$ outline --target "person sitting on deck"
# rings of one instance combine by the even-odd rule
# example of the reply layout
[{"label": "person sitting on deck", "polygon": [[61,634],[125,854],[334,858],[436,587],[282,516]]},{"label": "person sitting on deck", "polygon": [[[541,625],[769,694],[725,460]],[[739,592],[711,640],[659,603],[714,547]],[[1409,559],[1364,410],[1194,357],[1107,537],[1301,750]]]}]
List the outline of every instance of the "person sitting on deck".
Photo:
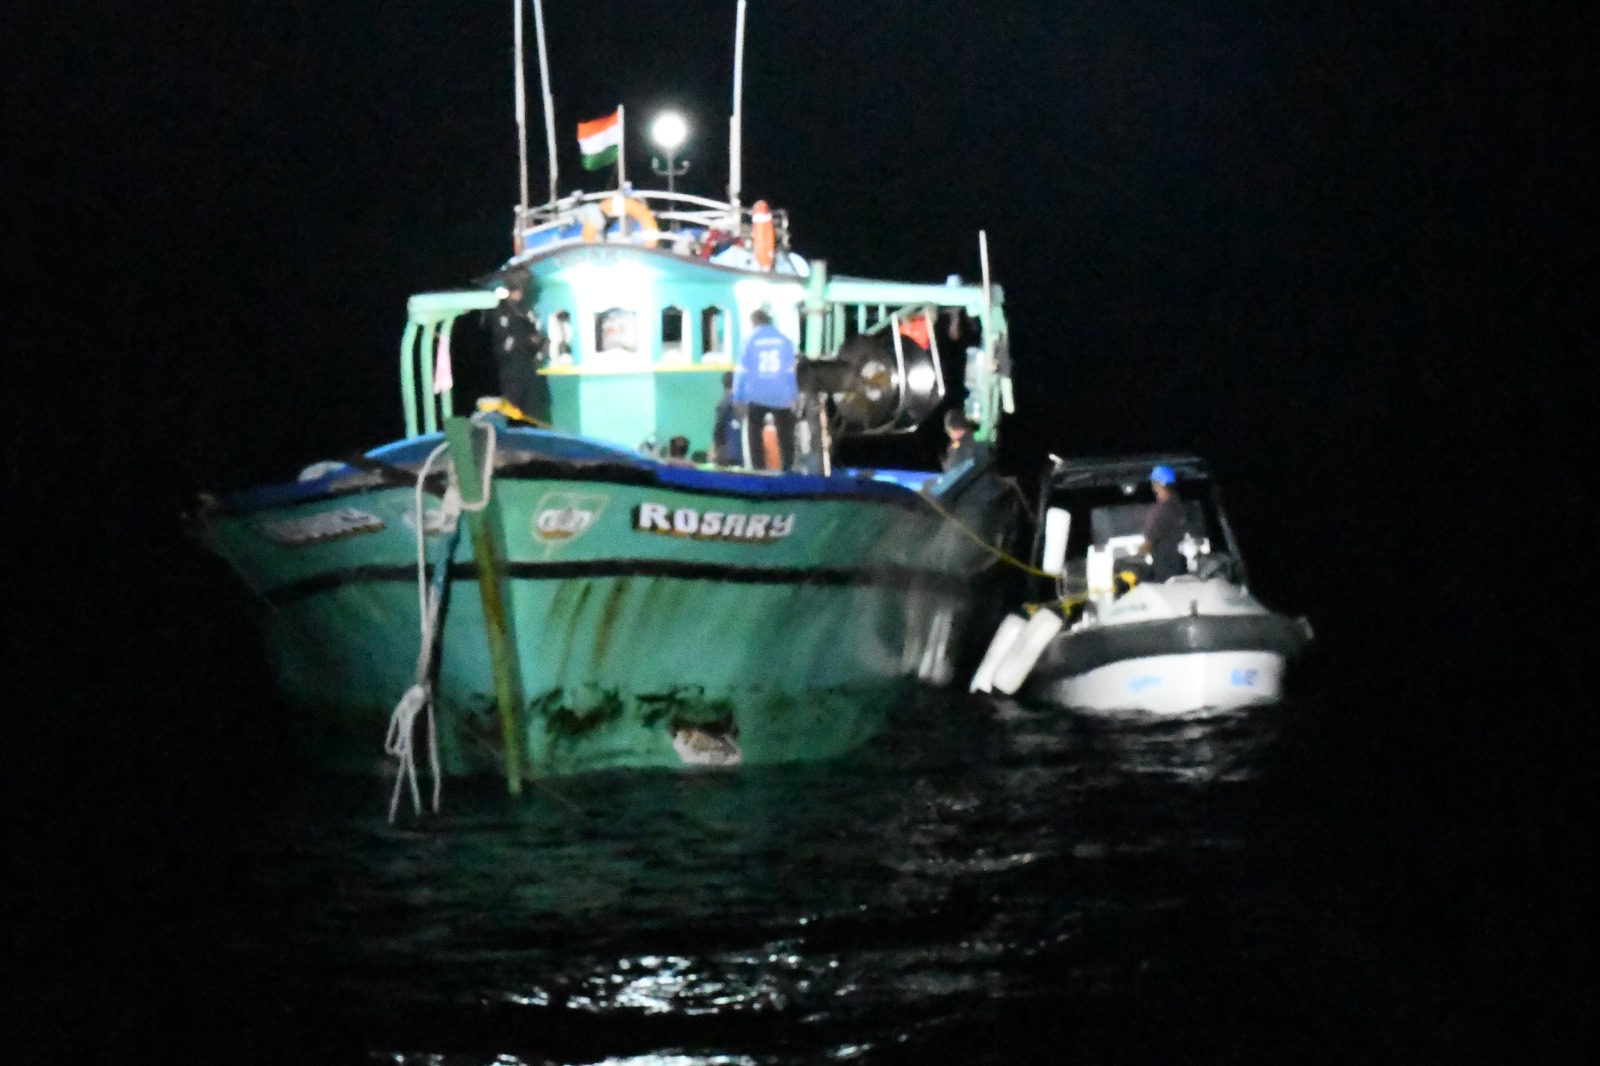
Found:
[{"label": "person sitting on deck", "polygon": [[[743,450],[746,468],[752,468],[751,459],[760,453],[760,434],[770,415],[778,437],[779,470],[787,471],[793,465],[795,416],[794,408],[799,398],[795,344],[775,327],[769,314],[762,309],[751,315],[753,330],[745,345],[734,377],[733,401],[745,405]],[[752,437],[752,425],[757,426]]]},{"label": "person sitting on deck", "polygon": [[666,460],[668,464],[682,466],[690,466],[694,465],[689,458],[689,441],[687,437],[682,435],[675,435],[669,439]]}]

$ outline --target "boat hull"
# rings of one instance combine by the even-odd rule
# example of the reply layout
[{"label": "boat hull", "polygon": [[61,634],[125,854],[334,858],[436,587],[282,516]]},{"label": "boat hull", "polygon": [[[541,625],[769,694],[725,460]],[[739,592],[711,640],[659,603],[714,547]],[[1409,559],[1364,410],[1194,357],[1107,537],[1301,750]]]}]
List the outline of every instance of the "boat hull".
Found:
[{"label": "boat hull", "polygon": [[[889,708],[917,683],[948,683],[994,616],[973,617],[995,570],[992,557],[911,490],[868,480],[711,474],[641,463],[554,463],[546,456],[500,464],[493,488],[503,552],[500,577],[516,674],[516,762],[529,777],[615,767],[807,761],[840,755],[882,731]],[[415,679],[421,635],[414,491],[392,479],[354,491],[296,492],[213,516],[203,534],[267,600],[262,627],[280,689],[304,710],[299,722],[316,761],[363,772],[388,765],[381,745],[391,710]],[[438,745],[445,773],[503,772],[505,756],[478,569],[468,537],[424,509],[430,578],[450,551],[432,680],[439,707]],[[1007,534],[1010,513],[997,479],[980,472],[940,503],[992,542]],[[295,531],[324,534],[293,543]]]},{"label": "boat hull", "polygon": [[1135,710],[1162,715],[1184,715],[1209,710],[1226,710],[1278,701],[1281,697],[1285,658],[1270,652],[1230,651],[1142,657],[1110,663],[1082,674],[1059,678],[1040,684],[1041,695],[1052,702],[1086,710],[1103,711]]},{"label": "boat hull", "polygon": [[1281,700],[1286,666],[1308,639],[1302,624],[1268,611],[1215,615],[1200,614],[1143,622],[1090,626],[1061,633],[1050,642],[1027,681],[1024,697],[1090,710],[1138,710],[1159,714],[1186,714],[1206,710],[1224,710]]}]

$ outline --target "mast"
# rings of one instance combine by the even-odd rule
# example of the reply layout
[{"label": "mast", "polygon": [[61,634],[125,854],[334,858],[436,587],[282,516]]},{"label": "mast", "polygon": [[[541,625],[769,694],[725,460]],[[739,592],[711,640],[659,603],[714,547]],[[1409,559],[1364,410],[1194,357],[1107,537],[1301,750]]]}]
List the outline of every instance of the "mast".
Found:
[{"label": "mast", "polygon": [[742,89],[744,40],[747,0],[739,0],[737,8],[732,113],[730,120],[730,154],[729,198],[737,220],[740,207],[742,156]]},{"label": "mast", "polygon": [[544,24],[542,12],[542,0],[533,0],[536,26],[536,37],[539,56],[547,148],[547,167],[549,182],[549,203],[553,205],[557,199],[558,179],[558,168],[555,141],[553,98],[551,93]]},{"label": "mast", "polygon": [[513,0],[514,18],[514,89],[515,115],[518,131],[520,194],[517,223],[519,243],[521,230],[525,222],[529,206],[529,184],[527,151],[525,73],[524,65],[522,0]]}]

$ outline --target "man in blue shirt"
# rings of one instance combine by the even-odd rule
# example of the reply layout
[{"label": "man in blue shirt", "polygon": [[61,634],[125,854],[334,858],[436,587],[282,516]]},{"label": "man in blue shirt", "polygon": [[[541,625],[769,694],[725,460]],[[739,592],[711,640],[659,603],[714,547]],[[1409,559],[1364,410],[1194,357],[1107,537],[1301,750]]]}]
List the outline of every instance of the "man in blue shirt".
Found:
[{"label": "man in blue shirt", "polygon": [[763,454],[762,437],[768,414],[772,416],[778,439],[780,470],[789,471],[794,459],[795,407],[799,396],[796,373],[796,353],[794,344],[777,329],[766,311],[757,309],[751,316],[753,330],[746,342],[734,377],[733,401],[746,406],[746,415],[743,420],[745,464],[747,468],[758,465],[751,460]]}]

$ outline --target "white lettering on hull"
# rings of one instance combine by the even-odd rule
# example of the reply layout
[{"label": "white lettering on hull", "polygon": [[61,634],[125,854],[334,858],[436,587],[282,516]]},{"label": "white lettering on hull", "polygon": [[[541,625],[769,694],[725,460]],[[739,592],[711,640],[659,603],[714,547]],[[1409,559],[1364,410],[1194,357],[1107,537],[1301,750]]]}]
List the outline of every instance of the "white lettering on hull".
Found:
[{"label": "white lettering on hull", "polygon": [[646,501],[634,508],[634,531],[695,538],[747,542],[768,542],[788,537],[795,528],[796,516],[792,513],[781,514],[704,511],[688,507],[670,507],[665,504]]},{"label": "white lettering on hull", "polygon": [[385,523],[377,516],[353,507],[343,507],[308,516],[267,523],[260,527],[265,536],[279,544],[294,546],[325,542],[346,537],[378,531],[385,528]]}]

